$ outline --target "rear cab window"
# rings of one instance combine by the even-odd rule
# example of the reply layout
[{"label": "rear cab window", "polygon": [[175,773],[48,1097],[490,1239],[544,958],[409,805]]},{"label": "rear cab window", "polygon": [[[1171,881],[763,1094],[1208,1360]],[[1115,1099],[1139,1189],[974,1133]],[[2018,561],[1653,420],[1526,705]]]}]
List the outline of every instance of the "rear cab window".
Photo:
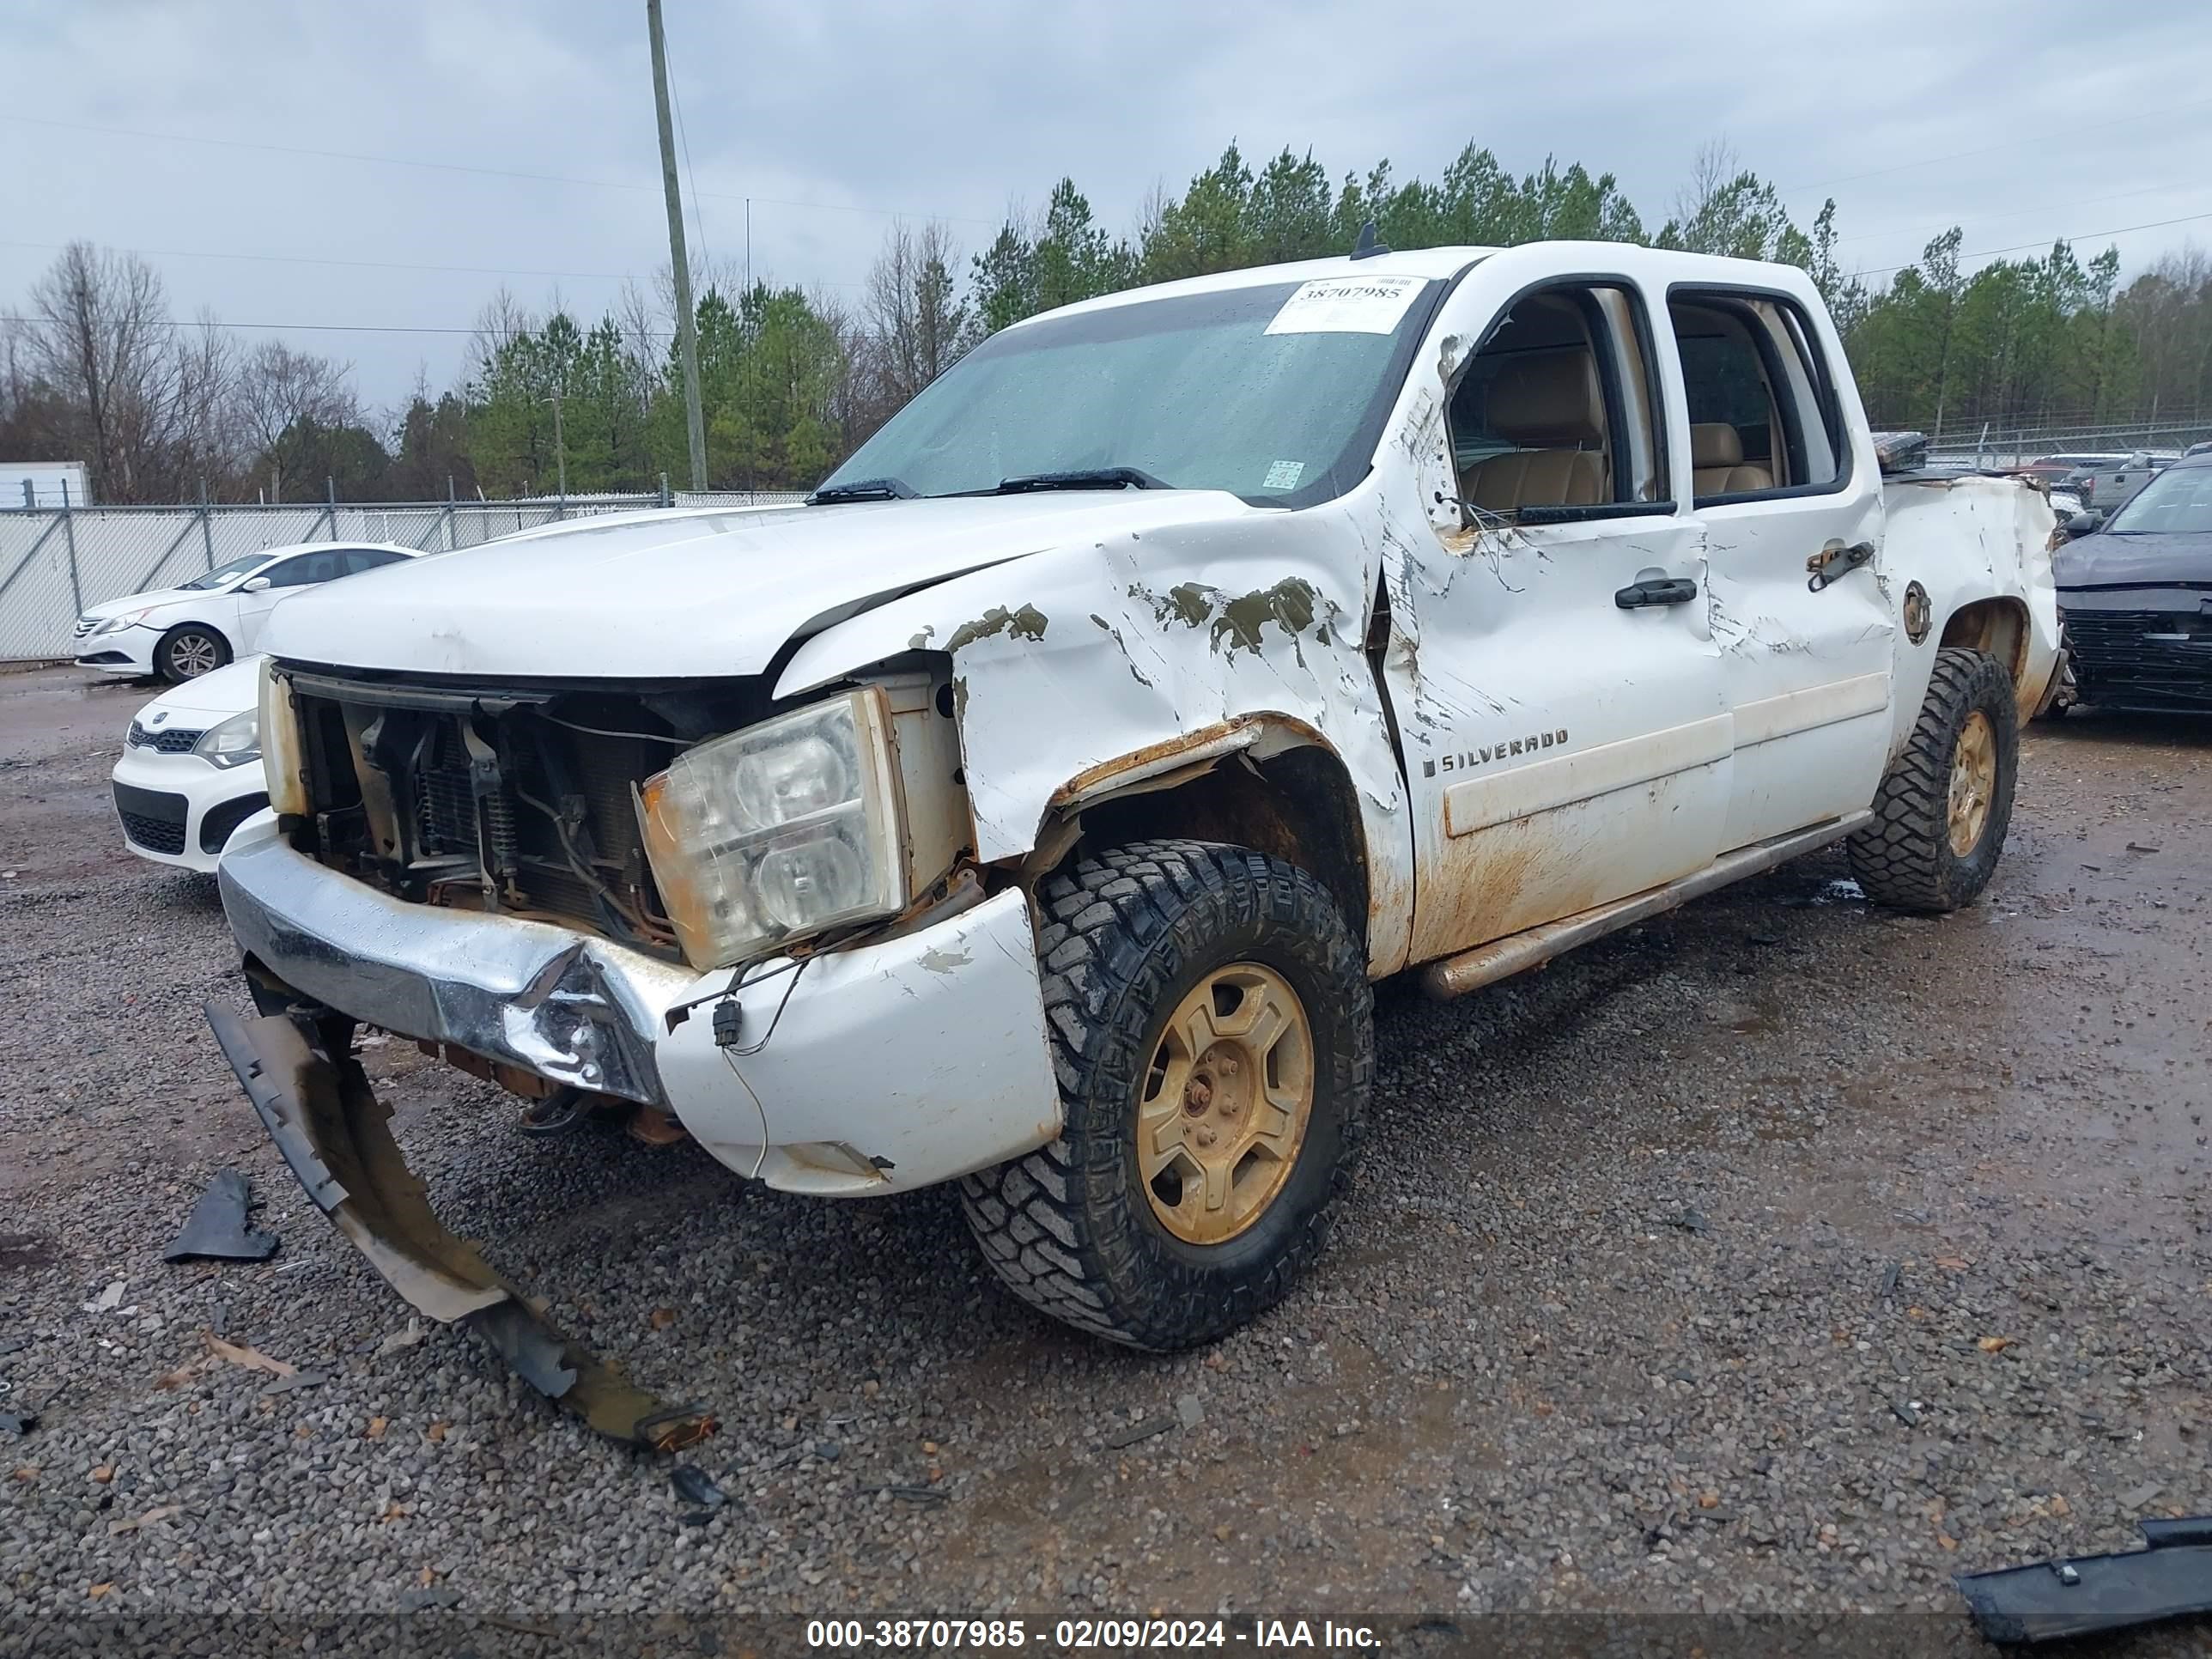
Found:
[{"label": "rear cab window", "polygon": [[1698,506],[1823,492],[1839,488],[1849,479],[1850,455],[1833,380],[1808,319],[1796,302],[1771,294],[1721,289],[1677,289],[1669,296],[1668,313],[1680,361],[1691,428],[1693,497]]}]

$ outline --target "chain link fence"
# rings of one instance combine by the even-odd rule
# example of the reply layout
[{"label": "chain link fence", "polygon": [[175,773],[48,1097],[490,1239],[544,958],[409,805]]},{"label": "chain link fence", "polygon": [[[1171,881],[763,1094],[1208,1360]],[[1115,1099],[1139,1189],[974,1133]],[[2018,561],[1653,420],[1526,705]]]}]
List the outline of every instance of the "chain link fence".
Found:
[{"label": "chain link fence", "polygon": [[2212,418],[2194,417],[2114,423],[2044,422],[2039,423],[1958,422],[1930,433],[1930,460],[1990,467],[2021,466],[2048,455],[2080,453],[2128,455],[2138,450],[2178,454],[2193,444],[2212,440]]},{"label": "chain link fence", "polygon": [[86,606],[185,581],[246,554],[269,548],[312,542],[387,542],[428,551],[450,551],[558,521],[664,507],[740,507],[789,504],[804,499],[797,493],[686,492],[481,501],[410,503],[82,507],[0,510],[0,661],[49,660],[73,657],[72,629]]}]

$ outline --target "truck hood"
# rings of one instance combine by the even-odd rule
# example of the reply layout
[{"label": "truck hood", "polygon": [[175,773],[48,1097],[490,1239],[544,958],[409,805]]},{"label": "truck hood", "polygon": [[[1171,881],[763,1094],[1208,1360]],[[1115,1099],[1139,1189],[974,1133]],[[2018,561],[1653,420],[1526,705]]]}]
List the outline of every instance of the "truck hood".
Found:
[{"label": "truck hood", "polygon": [[951,576],[1086,541],[1259,515],[1263,512],[1224,492],[1127,490],[842,504],[701,515],[650,522],[580,520],[571,529],[377,570],[302,592],[271,611],[264,648],[289,660],[412,673],[629,679],[731,676],[762,672],[783,643]]},{"label": "truck hood", "polygon": [[2062,592],[2106,587],[2163,587],[2212,585],[2212,535],[2189,533],[2122,533],[2100,532],[2070,541],[2054,552],[2052,562],[2055,581]]}]

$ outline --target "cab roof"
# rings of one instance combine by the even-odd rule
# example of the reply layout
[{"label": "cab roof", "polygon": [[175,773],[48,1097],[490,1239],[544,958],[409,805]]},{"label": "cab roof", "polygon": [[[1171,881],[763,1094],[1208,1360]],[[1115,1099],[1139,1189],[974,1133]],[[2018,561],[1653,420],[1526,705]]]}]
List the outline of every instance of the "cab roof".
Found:
[{"label": "cab roof", "polygon": [[1059,318],[1158,299],[1345,276],[1411,276],[1431,280],[1452,279],[1476,262],[1500,251],[1494,247],[1460,246],[1379,253],[1356,259],[1348,255],[1268,265],[1247,267],[1119,291],[1042,313],[1011,325],[1018,328],[1044,317]]}]

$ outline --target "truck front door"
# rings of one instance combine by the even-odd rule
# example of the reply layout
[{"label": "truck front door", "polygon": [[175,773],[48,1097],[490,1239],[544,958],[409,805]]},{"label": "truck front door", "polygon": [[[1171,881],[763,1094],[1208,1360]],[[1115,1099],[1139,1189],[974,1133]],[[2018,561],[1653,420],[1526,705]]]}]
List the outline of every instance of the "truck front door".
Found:
[{"label": "truck front door", "polygon": [[1425,525],[1385,539],[1392,635],[1384,670],[1408,775],[1416,864],[1412,960],[1431,959],[1639,891],[1702,868],[1721,848],[1732,743],[1718,653],[1708,623],[1701,530],[1671,484],[1651,304],[1629,277],[1601,274],[1531,284],[1533,252],[1494,256],[1464,278],[1431,325],[1439,349],[1452,480],[1444,489],[1424,485]]}]

